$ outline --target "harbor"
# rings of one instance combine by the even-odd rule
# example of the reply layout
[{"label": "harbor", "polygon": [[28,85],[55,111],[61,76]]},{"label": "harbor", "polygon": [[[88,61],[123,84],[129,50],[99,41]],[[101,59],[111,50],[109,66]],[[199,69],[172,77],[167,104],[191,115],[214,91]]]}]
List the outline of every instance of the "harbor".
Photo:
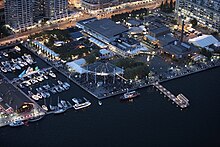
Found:
[{"label": "harbor", "polygon": [[[19,44],[2,50],[1,53],[0,64],[1,62],[1,73],[4,78],[19,91],[24,95],[25,95],[30,102],[35,104],[35,106],[40,113],[40,115],[36,115],[34,112],[30,112],[30,115],[26,115],[26,117],[16,117],[2,124],[7,125],[11,123],[16,123],[12,125],[24,125],[23,123],[19,123],[19,121],[24,121],[32,119],[35,120],[40,120],[44,115],[51,114],[58,114],[63,113],[72,108],[76,111],[90,106],[91,105],[90,101],[92,101],[91,96],[83,102],[84,97],[78,97],[74,95],[76,87],[80,87],[95,97],[100,100],[119,95],[126,94],[126,91],[132,91],[144,88],[146,87],[155,86],[178,106],[182,109],[187,107],[189,104],[189,100],[183,95],[174,96],[174,95],[159,84],[160,83],[178,78],[189,75],[219,66],[219,62],[210,65],[205,68],[195,70],[163,79],[154,78],[145,82],[136,81],[128,84],[130,86],[121,88],[117,88],[113,91],[104,95],[98,95],[94,93],[89,89],[83,85],[74,78],[65,69],[57,65],[55,60],[49,60],[41,55],[39,55],[33,50],[29,46]],[[119,79],[118,84],[126,82],[126,79]],[[98,101],[98,105],[102,105],[102,101]],[[83,78],[87,79],[86,74]]]},{"label": "harbor", "polygon": [[[63,113],[72,108],[77,110],[82,109],[88,107],[91,103],[89,105],[85,105],[85,107],[80,107],[76,109],[74,107],[75,102],[71,100],[74,97],[79,101],[79,105],[83,105],[85,103],[89,103],[89,100],[84,101],[80,101],[80,98],[76,95],[74,96],[74,93],[76,86],[75,84],[41,59],[30,52],[22,46],[14,46],[1,50],[0,56],[1,70],[2,80],[4,85],[5,81],[10,85],[15,88],[18,94],[16,101],[15,96],[12,95],[8,86],[3,86],[10,92],[5,92],[10,94],[11,100],[9,100],[2,93],[1,103],[6,103],[7,102],[10,109],[12,109],[13,117],[9,116],[2,111],[1,112],[3,118],[3,114],[8,117],[5,119],[1,118],[1,126],[9,125],[11,126],[15,126],[26,125],[22,122],[31,122],[39,120],[45,115],[50,114],[58,114]],[[24,110],[27,104],[30,105],[30,110]],[[26,97],[26,100],[16,102],[23,97]],[[18,109],[22,111],[18,113]],[[11,108],[11,103],[13,105]]]}]

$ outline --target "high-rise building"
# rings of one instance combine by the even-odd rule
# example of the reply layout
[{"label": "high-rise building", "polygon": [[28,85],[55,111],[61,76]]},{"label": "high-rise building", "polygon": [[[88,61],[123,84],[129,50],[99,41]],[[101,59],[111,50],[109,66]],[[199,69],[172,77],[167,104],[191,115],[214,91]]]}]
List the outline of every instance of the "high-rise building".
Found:
[{"label": "high-rise building", "polygon": [[176,3],[176,10],[175,10],[179,18],[183,16],[187,18],[195,18],[198,22],[198,23],[216,31],[220,32],[220,0],[177,0]]},{"label": "high-rise building", "polygon": [[39,23],[41,19],[47,18],[45,19],[55,20],[63,18],[68,16],[68,0],[5,0],[5,21],[6,25],[10,26],[14,31],[24,30],[28,28],[28,27],[32,27],[34,24]]},{"label": "high-rise building", "polygon": [[33,2],[33,16],[34,22],[38,22],[44,18],[45,16],[45,0],[32,0]]},{"label": "high-rise building", "polygon": [[45,16],[46,18],[54,20],[63,18],[68,16],[68,0],[46,0],[45,3]]},{"label": "high-rise building", "polygon": [[15,30],[22,30],[33,25],[33,13],[32,0],[6,0],[5,3],[5,21],[6,25],[8,25]]},{"label": "high-rise building", "polygon": [[68,2],[69,4],[75,6],[73,7],[80,8],[81,6],[81,0],[68,0]]}]

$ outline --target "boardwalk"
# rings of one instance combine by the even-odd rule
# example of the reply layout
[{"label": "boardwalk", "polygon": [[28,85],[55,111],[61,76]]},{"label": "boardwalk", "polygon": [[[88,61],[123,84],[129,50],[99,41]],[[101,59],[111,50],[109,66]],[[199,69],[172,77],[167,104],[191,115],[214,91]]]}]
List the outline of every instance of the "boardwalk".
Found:
[{"label": "boardwalk", "polygon": [[174,102],[179,106],[182,108],[186,108],[189,104],[189,100],[184,96],[181,94],[180,93],[177,97],[175,96],[169,91],[157,82],[152,84],[154,85],[153,86],[156,88],[166,96]]}]

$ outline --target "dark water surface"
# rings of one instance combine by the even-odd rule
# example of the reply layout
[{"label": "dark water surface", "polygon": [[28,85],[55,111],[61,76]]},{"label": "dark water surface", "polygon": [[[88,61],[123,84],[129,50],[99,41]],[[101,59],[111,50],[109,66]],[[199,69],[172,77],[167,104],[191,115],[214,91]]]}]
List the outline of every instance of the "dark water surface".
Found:
[{"label": "dark water surface", "polygon": [[75,89],[71,93],[72,97],[77,96],[86,96],[93,104],[87,109],[77,112],[72,109],[63,114],[46,116],[38,122],[33,123],[29,123],[29,126],[24,126],[16,128],[4,127],[0,129],[0,147],[13,147],[17,146],[30,147],[38,146],[47,147],[51,146],[55,147],[59,146],[82,147],[132,147],[203,147],[220,147],[220,67],[197,74],[171,81],[161,84],[176,95],[182,92],[190,101],[190,107],[182,111],[152,88],[145,88],[140,90],[141,96],[132,102],[125,103],[121,103],[118,96],[116,97],[104,100],[102,106],[97,105],[97,100],[75,85]]}]

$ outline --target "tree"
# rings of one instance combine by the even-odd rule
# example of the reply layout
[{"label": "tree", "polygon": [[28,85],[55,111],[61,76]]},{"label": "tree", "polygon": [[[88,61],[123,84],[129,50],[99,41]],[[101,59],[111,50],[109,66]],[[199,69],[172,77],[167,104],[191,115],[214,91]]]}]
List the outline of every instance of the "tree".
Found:
[{"label": "tree", "polygon": [[170,0],[170,11],[172,11],[174,7],[173,6],[173,0]]},{"label": "tree", "polygon": [[162,10],[164,9],[164,5],[162,0],[160,7],[161,11]]},{"label": "tree", "polygon": [[193,18],[190,22],[191,23],[193,27],[197,26],[197,22],[198,24],[197,19]]}]

